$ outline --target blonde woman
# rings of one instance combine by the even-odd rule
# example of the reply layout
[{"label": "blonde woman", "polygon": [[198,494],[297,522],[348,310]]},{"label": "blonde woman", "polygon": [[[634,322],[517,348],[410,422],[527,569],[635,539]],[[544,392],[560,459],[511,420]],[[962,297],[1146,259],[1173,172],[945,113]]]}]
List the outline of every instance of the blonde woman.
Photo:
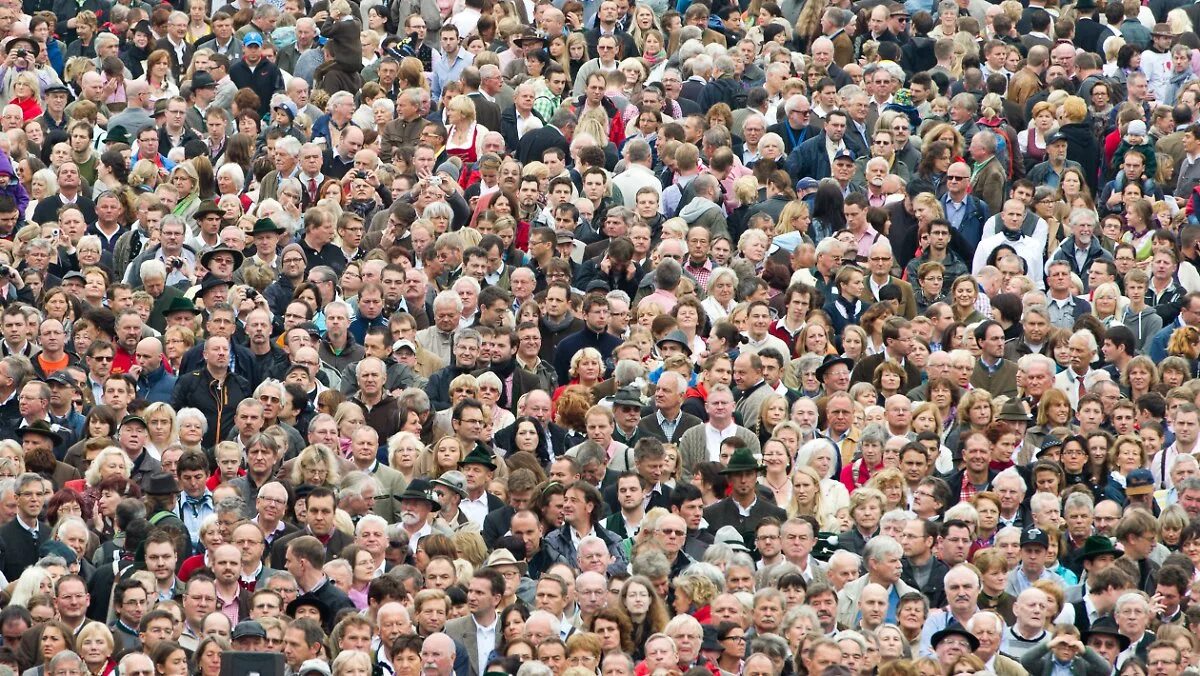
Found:
[{"label": "blonde woman", "polygon": [[788,517],[807,515],[817,519],[821,530],[828,530],[833,527],[836,522],[836,510],[830,510],[828,501],[824,500],[820,485],[821,481],[815,469],[811,466],[804,465],[795,467],[791,475],[792,495],[787,504]]},{"label": "blonde woman", "polygon": [[174,409],[168,404],[164,402],[156,402],[147,406],[143,411],[142,416],[148,427],[148,439],[145,445],[146,450],[157,460],[161,458],[162,451],[178,440],[178,428]]},{"label": "blonde woman", "polygon": [[718,267],[711,272],[706,290],[706,296],[701,305],[712,324],[727,317],[735,305],[735,292],[738,282],[737,274],[729,267]]},{"label": "blonde woman", "polygon": [[302,450],[292,465],[289,479],[295,487],[304,484],[316,486],[324,486],[336,490],[341,480],[339,465],[333,450],[328,446],[321,444],[314,444]]},{"label": "blonde woman", "polygon": [[1118,318],[1124,316],[1125,310],[1129,303],[1129,299],[1123,296],[1119,287],[1113,282],[1107,282],[1097,286],[1093,292],[1093,312],[1106,328],[1119,323]]},{"label": "blonde woman", "polygon": [[440,477],[445,471],[457,470],[459,461],[465,456],[462,444],[454,435],[443,437],[434,443],[432,447],[424,449],[418,458],[415,467],[416,476],[434,478]]},{"label": "blonde woman", "polygon": [[403,478],[403,485],[408,485],[416,476],[416,464],[424,448],[418,436],[412,432],[402,431],[392,436],[388,441],[389,453],[389,466],[401,474]]},{"label": "blonde woman", "polygon": [[[845,486],[834,476],[836,447],[827,439],[817,438],[804,443],[796,455],[795,468],[811,467],[819,478],[824,514],[830,517],[830,526],[835,521],[838,511],[849,507],[849,493]],[[795,489],[795,482],[793,482],[793,492]]]},{"label": "blonde woman", "polygon": [[460,158],[465,165],[477,162],[482,149],[483,138],[489,130],[476,122],[476,109],[473,101],[464,94],[453,97],[447,107],[448,133],[445,150],[448,155]]}]

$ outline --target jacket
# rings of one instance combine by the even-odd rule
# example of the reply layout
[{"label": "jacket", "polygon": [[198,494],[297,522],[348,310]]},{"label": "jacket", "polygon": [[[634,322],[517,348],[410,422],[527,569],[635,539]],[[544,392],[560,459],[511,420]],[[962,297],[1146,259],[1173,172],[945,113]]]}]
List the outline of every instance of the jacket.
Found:
[{"label": "jacket", "polygon": [[150,372],[142,374],[137,381],[137,394],[139,398],[151,403],[159,402],[164,403],[170,402],[173,391],[178,377],[169,373],[162,366]]},{"label": "jacket", "polygon": [[[1039,644],[1028,650],[1020,659],[1021,665],[1026,669],[1030,676],[1052,676],[1055,672],[1055,659],[1050,652],[1048,641]],[[1108,676],[1112,671],[1112,667],[1105,658],[1098,654],[1094,649],[1087,647],[1083,653],[1070,661],[1070,671],[1073,676]]]},{"label": "jacket", "polygon": [[687,413],[680,411],[679,416],[679,421],[676,426],[672,438],[667,438],[658,421],[657,410],[640,419],[637,430],[644,437],[654,438],[664,443],[678,443],[683,435],[691,429],[702,426],[700,419]]},{"label": "jacket", "polygon": [[[565,563],[574,568],[578,568],[578,561],[576,548],[570,531],[571,525],[564,523],[564,525],[548,534],[542,543],[542,548],[553,561]],[[629,563],[621,540],[617,535],[606,529],[597,521],[593,527],[595,535],[605,541],[613,560],[609,567],[610,572],[626,569]]]},{"label": "jacket", "polygon": [[[707,423],[691,427],[685,431],[678,441],[679,461],[682,468],[682,474],[681,479],[686,482],[691,481],[695,466],[702,462],[706,462],[711,458],[707,445]],[[760,451],[760,444],[756,434],[747,428],[736,424],[734,436],[744,441],[747,447],[757,455]]]},{"label": "jacket", "polygon": [[944,585],[944,578],[949,569],[948,565],[936,557],[932,557],[932,568],[928,579],[924,587],[919,587],[916,582],[913,566],[906,556],[902,561],[902,570],[901,579],[907,584],[923,593],[929,601],[931,607],[940,607],[945,606],[947,602]]},{"label": "jacket", "polygon": [[738,506],[731,497],[725,498],[705,508],[703,514],[709,532],[715,534],[722,526],[733,526],[738,532],[742,534],[745,541],[753,541],[753,534],[760,522],[768,516],[778,518],[781,522],[787,519],[786,511],[759,496],[755,503],[751,506],[749,516],[744,517],[740,515]]},{"label": "jacket", "polygon": [[[913,319],[917,313],[916,303],[911,284],[891,275],[886,285],[895,285],[899,290],[901,295],[899,303],[899,314],[907,319]],[[879,301],[874,297],[872,288],[868,280],[864,285],[864,295],[863,300],[871,304]]]},{"label": "jacket", "polygon": [[216,381],[205,367],[184,374],[179,378],[171,398],[171,406],[179,411],[184,407],[194,407],[204,413],[209,424],[202,441],[203,447],[213,447],[218,441],[230,439],[234,425],[236,408],[242,400],[252,396],[252,388],[249,381],[236,373],[227,374],[223,386]]},{"label": "jacket", "polygon": [[824,132],[803,142],[788,155],[786,162],[786,167],[793,180],[797,181],[804,177],[827,176],[831,175],[831,168],[826,147],[827,136]]},{"label": "jacket", "polygon": [[[991,213],[987,205],[977,196],[967,193],[963,199],[964,211],[958,228],[953,230],[952,235],[951,247],[964,261],[972,260],[976,249],[983,238],[983,228]],[[939,199],[945,212],[949,214],[949,205],[952,201],[948,192]],[[947,282],[952,282],[952,278]]]},{"label": "jacket", "polygon": [[1163,328],[1163,319],[1154,307],[1147,305],[1141,311],[1134,313],[1127,309],[1121,318],[1119,323],[1130,329],[1134,333],[1136,350],[1138,354],[1144,354],[1151,338]]},{"label": "jacket", "polygon": [[569,374],[571,359],[575,353],[585,348],[591,347],[596,349],[600,352],[602,360],[607,360],[611,355],[613,350],[621,343],[621,339],[607,332],[600,333],[593,331],[584,324],[579,330],[562,338],[557,345],[552,362],[558,374],[560,383],[568,383],[571,379]]},{"label": "jacket", "polygon": [[1052,260],[1057,261],[1061,260],[1069,263],[1073,272],[1079,275],[1086,288],[1086,280],[1088,271],[1093,263],[1098,260],[1113,260],[1112,255],[1100,245],[1099,239],[1094,237],[1090,240],[1089,247],[1085,255],[1085,261],[1082,267],[1078,265],[1076,253],[1077,249],[1075,238],[1071,237],[1065,240],[1054,254]]},{"label": "jacket", "polygon": [[992,213],[997,213],[1001,211],[1007,191],[1007,176],[1002,164],[997,157],[993,156],[976,169],[971,180],[971,192],[985,202]]},{"label": "jacket", "polygon": [[679,217],[685,221],[689,227],[702,227],[710,232],[712,236],[729,236],[726,216],[723,208],[706,198],[696,197],[684,206],[679,213]]},{"label": "jacket", "polygon": [[1098,194],[1101,149],[1092,130],[1092,121],[1090,117],[1081,122],[1064,124],[1059,129],[1060,133],[1067,137],[1068,141],[1067,159],[1076,162],[1082,167],[1084,176],[1093,194]]},{"label": "jacket", "polygon": [[[869,575],[864,575],[845,585],[838,595],[837,622],[839,626],[851,627],[855,625],[858,614],[858,599],[866,585],[870,583]],[[901,578],[895,584],[895,589],[899,596],[919,590],[913,588]]]}]

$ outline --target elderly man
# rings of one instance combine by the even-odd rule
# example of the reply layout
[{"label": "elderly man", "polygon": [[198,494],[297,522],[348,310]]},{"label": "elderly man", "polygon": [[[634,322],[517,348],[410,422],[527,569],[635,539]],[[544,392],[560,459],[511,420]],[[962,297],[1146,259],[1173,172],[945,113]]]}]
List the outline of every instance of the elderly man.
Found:
[{"label": "elderly man", "polygon": [[1013,607],[1016,622],[1005,634],[1002,640],[1001,651],[1014,659],[1020,660],[1025,654],[1044,641],[1048,635],[1045,629],[1046,616],[1049,606],[1049,596],[1039,589],[1030,587],[1018,595]]},{"label": "elderly man", "polygon": [[975,568],[965,565],[954,566],[945,576],[945,587],[948,604],[946,608],[931,610],[922,630],[920,652],[922,656],[933,657],[934,653],[932,638],[951,625],[965,626],[970,619],[979,612],[978,600],[981,589],[981,582]]},{"label": "elderly man", "polygon": [[907,593],[916,591],[901,579],[903,550],[899,542],[888,536],[880,535],[871,539],[865,547],[863,559],[866,565],[866,574],[843,587],[839,595],[838,621],[841,626],[855,626],[860,597],[866,587],[871,584],[881,585],[888,593],[888,607],[886,613],[886,621],[895,623],[898,598]]},{"label": "elderly man", "polygon": [[[1066,393],[1073,411],[1080,408],[1080,399],[1085,396],[1090,378],[1093,371],[1091,364],[1096,355],[1098,346],[1095,335],[1086,330],[1077,330],[1068,338],[1068,347],[1070,351],[1070,367],[1059,373],[1055,378],[1055,386]],[[1057,260],[1052,266],[1052,275],[1061,269]]]}]

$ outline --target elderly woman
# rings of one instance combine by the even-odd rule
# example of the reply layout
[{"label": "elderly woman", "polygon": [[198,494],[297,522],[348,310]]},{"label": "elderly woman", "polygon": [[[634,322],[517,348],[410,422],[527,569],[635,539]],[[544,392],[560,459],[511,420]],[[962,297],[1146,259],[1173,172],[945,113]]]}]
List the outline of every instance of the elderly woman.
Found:
[{"label": "elderly woman", "polygon": [[690,614],[702,623],[708,623],[711,617],[711,609],[710,604],[720,591],[709,578],[701,574],[688,574],[672,579],[672,587],[674,591],[673,609],[676,615]]},{"label": "elderly woman", "polygon": [[371,657],[365,652],[354,650],[346,650],[339,653],[332,663],[332,670],[333,676],[370,676],[372,672]]},{"label": "elderly woman", "polygon": [[192,329],[182,326],[174,325],[166,328],[164,344],[165,348],[164,353],[167,360],[167,367],[172,374],[179,374],[183,356],[196,342],[196,334]]},{"label": "elderly woman", "polygon": [[749,262],[753,267],[755,273],[761,275],[764,269],[770,241],[766,234],[762,230],[753,229],[743,232],[738,241],[738,253],[736,258]]},{"label": "elderly woman", "polygon": [[503,384],[498,376],[494,373],[489,371],[484,373],[477,377],[477,383],[480,401],[484,404],[485,419],[490,419],[486,427],[493,431],[506,428],[515,421],[514,415],[500,404],[500,398],[503,392]]},{"label": "elderly woman", "polygon": [[738,282],[737,274],[730,268],[724,267],[718,267],[710,273],[707,286],[705,299],[701,304],[711,323],[715,323],[727,317],[735,305],[735,292]]},{"label": "elderly woman", "polygon": [[126,453],[118,447],[109,446],[102,449],[87,466],[83,480],[84,486],[77,487],[80,492],[85,514],[93,514],[95,505],[100,497],[100,486],[107,480],[118,478],[128,479],[132,470],[132,463]]},{"label": "elderly woman", "polygon": [[322,444],[314,444],[302,450],[292,465],[289,478],[293,486],[299,486],[305,484],[316,486],[323,486],[336,490],[340,483],[341,477],[338,461],[332,449]]},{"label": "elderly woman", "polygon": [[208,426],[208,420],[200,410],[188,407],[180,410],[176,415],[176,421],[178,432],[178,440],[185,450],[202,450],[201,443]]},{"label": "elderly woman", "polygon": [[886,502],[885,496],[879,490],[863,487],[857,489],[850,497],[849,515],[853,523],[852,527],[840,535],[839,542],[845,550],[862,555],[866,542],[879,533],[879,524]]},{"label": "elderly woman", "polygon": [[211,552],[225,543],[224,533],[216,514],[210,514],[202,520],[199,529],[199,540],[204,549],[202,553],[186,558],[181,565],[178,574],[181,581],[187,581],[194,572],[209,565],[204,552]]}]

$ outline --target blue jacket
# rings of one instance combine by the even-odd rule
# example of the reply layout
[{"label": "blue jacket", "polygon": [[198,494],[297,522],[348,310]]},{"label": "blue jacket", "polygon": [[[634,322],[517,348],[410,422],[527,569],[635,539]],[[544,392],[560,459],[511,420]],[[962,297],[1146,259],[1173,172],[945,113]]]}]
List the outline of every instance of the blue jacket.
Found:
[{"label": "blue jacket", "polygon": [[[786,161],[786,167],[793,181],[797,181],[806,176],[812,177],[827,176],[831,175],[831,168],[826,146],[827,137],[825,133],[821,133],[805,141],[791,151]],[[848,144],[846,149],[850,149]]]},{"label": "blue jacket", "polygon": [[[968,193],[964,199],[965,211],[958,229],[953,231],[955,235],[953,245],[957,253],[965,260],[969,261],[973,259],[974,252],[982,238],[983,227],[990,215],[988,206],[977,197]],[[951,200],[948,192],[939,199],[949,219],[948,206]]]},{"label": "blue jacket", "polygon": [[1151,338],[1147,350],[1148,356],[1156,363],[1163,361],[1167,356],[1167,348],[1172,333],[1183,325],[1177,320],[1162,329]]},{"label": "blue jacket", "polygon": [[137,393],[138,397],[152,403],[158,402],[169,403],[178,377],[168,373],[162,366],[139,377],[137,383]]}]

